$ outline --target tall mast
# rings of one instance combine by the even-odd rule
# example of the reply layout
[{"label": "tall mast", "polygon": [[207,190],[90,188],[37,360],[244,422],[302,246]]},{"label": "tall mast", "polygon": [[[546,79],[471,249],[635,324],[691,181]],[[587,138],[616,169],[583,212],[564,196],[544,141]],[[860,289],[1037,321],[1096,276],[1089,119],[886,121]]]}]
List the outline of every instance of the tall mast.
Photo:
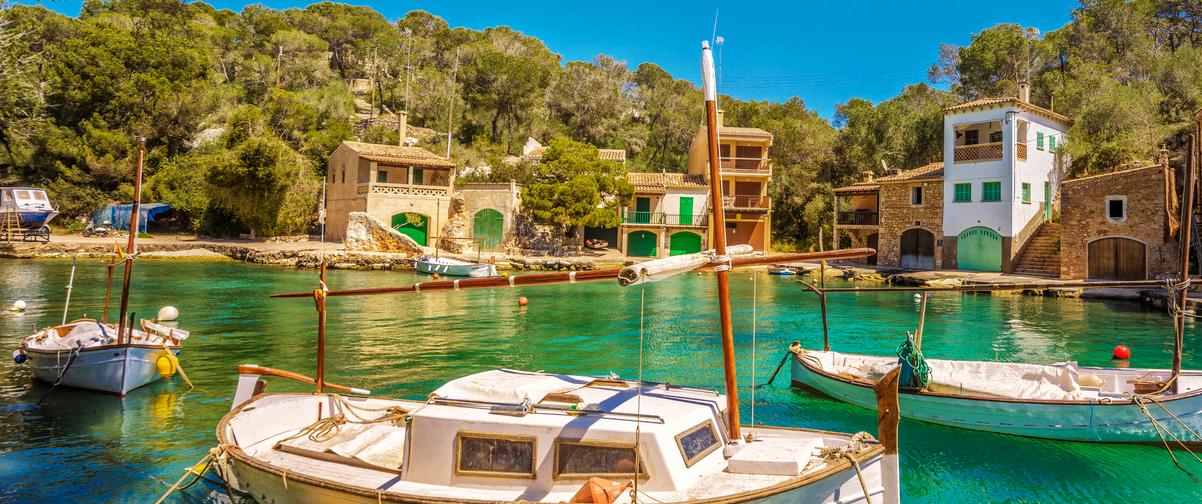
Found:
[{"label": "tall mast", "polygon": [[134,192],[135,198],[131,208],[129,234],[126,253],[120,302],[120,313],[118,325],[118,342],[128,342],[130,338],[125,338],[124,334],[128,307],[128,299],[134,255],[137,253],[136,246],[136,239],[140,209],[141,187],[145,149],[145,137],[139,137],[139,153],[134,182]]},{"label": "tall mast", "polygon": [[[713,234],[716,254],[722,259],[726,256],[725,218],[721,187],[716,100],[717,96],[713,58],[708,42],[702,41],[702,74],[708,133],[711,208],[713,217]],[[738,394],[734,353],[733,329],[729,296],[728,264],[716,267],[718,290],[721,337],[725,383],[725,389],[727,400],[728,431],[732,440],[741,438]]]}]

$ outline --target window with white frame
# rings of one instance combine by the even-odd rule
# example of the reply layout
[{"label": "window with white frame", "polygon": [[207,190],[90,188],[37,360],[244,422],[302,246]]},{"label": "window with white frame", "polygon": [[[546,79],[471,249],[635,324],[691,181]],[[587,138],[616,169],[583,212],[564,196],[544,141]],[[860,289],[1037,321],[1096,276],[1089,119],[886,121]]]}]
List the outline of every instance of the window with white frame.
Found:
[{"label": "window with white frame", "polygon": [[1127,196],[1106,196],[1106,217],[1109,222],[1124,222],[1127,217]]}]

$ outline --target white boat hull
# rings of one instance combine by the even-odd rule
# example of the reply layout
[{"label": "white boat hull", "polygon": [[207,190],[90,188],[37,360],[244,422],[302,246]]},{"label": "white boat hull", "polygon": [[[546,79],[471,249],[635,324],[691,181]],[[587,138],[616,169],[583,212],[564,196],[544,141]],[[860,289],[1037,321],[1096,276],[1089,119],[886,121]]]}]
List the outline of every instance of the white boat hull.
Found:
[{"label": "white boat hull", "polygon": [[[67,369],[71,355],[70,351],[53,352],[25,350],[28,357],[27,364],[38,379],[51,384],[56,382],[65,368],[60,385],[106,392],[124,395],[130,391],[160,379],[155,363],[167,350],[161,347],[126,345],[112,345],[82,350]],[[178,354],[181,348],[173,347],[171,353]]]},{"label": "white boat hull", "polygon": [[432,274],[437,273],[442,275],[478,278],[492,277],[499,276],[495,266],[490,264],[445,264],[429,261],[419,260],[416,264],[416,269],[423,273]]},{"label": "white boat hull", "polygon": [[[1155,425],[1138,405],[1126,400],[1049,401],[1000,399],[959,396],[902,390],[899,395],[901,416],[908,418],[952,427],[1037,438],[1071,441],[1117,443],[1161,443]],[[791,360],[792,384],[816,390],[835,399],[874,410],[877,404],[871,386],[818,371],[803,363],[795,354]],[[1202,391],[1195,390],[1162,400],[1164,408],[1152,403],[1147,404],[1149,414],[1182,440],[1191,443],[1202,443],[1202,439],[1197,439],[1171,416],[1176,417],[1196,432],[1202,432]],[[1101,368],[1080,368],[1086,370]]]}]

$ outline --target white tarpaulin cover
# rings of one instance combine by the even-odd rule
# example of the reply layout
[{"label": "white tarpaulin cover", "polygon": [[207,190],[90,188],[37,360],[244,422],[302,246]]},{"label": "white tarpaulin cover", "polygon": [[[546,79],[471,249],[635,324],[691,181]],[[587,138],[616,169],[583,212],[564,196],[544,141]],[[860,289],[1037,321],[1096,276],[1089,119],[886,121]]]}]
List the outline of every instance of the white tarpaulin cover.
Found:
[{"label": "white tarpaulin cover", "polygon": [[[625,267],[618,274],[619,283],[623,286],[635,285],[647,282],[657,282],[717,262],[719,259],[714,250],[690,254],[686,254],[651,260]],[[732,257],[750,254],[755,250],[749,245],[736,245],[727,248],[728,256]]]},{"label": "white tarpaulin cover", "polygon": [[534,373],[502,369],[483,372],[453,380],[434,391],[433,395],[451,399],[513,403],[519,403],[526,399],[538,404],[548,393],[574,390],[591,382],[591,378],[562,375]]}]

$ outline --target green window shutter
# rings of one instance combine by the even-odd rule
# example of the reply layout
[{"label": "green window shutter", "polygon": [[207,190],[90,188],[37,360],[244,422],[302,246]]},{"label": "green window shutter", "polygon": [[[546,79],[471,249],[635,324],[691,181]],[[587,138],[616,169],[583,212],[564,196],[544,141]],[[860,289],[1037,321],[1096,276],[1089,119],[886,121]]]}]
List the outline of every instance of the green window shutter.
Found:
[{"label": "green window shutter", "polygon": [[957,183],[954,187],[954,202],[971,202],[971,183]]},{"label": "green window shutter", "polygon": [[1055,136],[1053,136],[1049,135],[1048,140],[1048,150],[1051,152],[1056,152],[1056,140]]},{"label": "green window shutter", "polygon": [[1031,187],[1030,183],[1022,183],[1022,199],[1023,203],[1031,203]]},{"label": "green window shutter", "polygon": [[388,172],[384,170],[377,170],[377,183],[388,183]]},{"label": "green window shutter", "polygon": [[1001,186],[1000,182],[985,182],[983,185],[983,193],[982,201],[992,202],[1001,201]]},{"label": "green window shutter", "polygon": [[1044,132],[1036,132],[1036,145],[1037,149],[1042,150],[1044,149]]},{"label": "green window shutter", "polygon": [[424,185],[424,174],[423,169],[419,168],[413,168],[413,181],[411,181],[411,185]]}]

